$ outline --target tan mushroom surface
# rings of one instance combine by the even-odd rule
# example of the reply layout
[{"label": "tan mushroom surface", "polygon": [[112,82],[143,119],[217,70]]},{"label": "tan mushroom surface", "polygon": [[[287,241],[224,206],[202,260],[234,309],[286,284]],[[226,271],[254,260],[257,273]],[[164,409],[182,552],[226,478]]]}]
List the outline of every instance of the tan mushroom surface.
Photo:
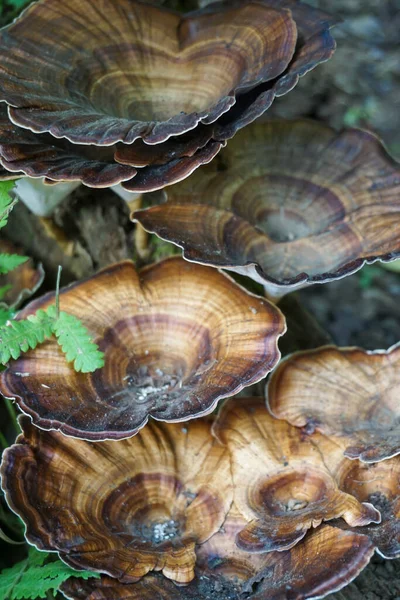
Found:
[{"label": "tan mushroom surface", "polygon": [[[400,456],[395,457],[378,463],[367,464],[356,461],[349,461],[343,465],[340,476],[342,489],[353,495],[361,502],[370,502],[381,512],[381,523],[360,527],[353,531],[368,536],[375,546],[378,553],[387,559],[400,558]],[[349,528],[342,521],[338,526]]]},{"label": "tan mushroom surface", "polygon": [[62,559],[73,567],[90,569],[111,575],[123,582],[135,581],[152,570],[161,571],[167,577],[181,583],[188,583],[194,577],[195,545],[204,542],[222,526],[231,504],[232,487],[228,452],[211,436],[209,419],[197,420],[183,425],[152,422],[135,437],[122,441],[93,443],[72,438],[55,431],[47,432],[35,427],[26,415],[20,421],[22,432],[15,445],[4,452],[1,470],[1,484],[9,506],[24,520],[28,542],[43,550],[57,551]]},{"label": "tan mushroom surface", "polygon": [[270,411],[277,418],[284,419],[293,425],[304,428],[308,431],[316,430],[331,436],[344,437],[344,453],[347,457],[369,463],[385,460],[400,453],[400,347],[394,347],[386,352],[381,351],[369,352],[356,348],[341,348],[329,346],[314,350],[296,353],[282,361],[269,381],[267,392],[267,400]]},{"label": "tan mushroom surface", "polygon": [[[247,292],[223,273],[184,261],[180,258],[172,258],[147,267],[138,273],[130,261],[114,264],[88,279],[64,289],[60,294],[60,306],[62,310],[79,318],[105,355],[105,366],[92,373],[77,373],[67,361],[55,339],[51,339],[11,363],[1,375],[0,390],[5,396],[15,398],[20,408],[31,416],[36,424],[45,429],[57,429],[69,435],[95,440],[124,438],[135,434],[151,416],[158,420],[182,421],[212,412],[219,399],[238,393],[244,387],[263,379],[279,361],[278,339],[286,330],[283,314],[271,303]],[[54,303],[54,294],[49,294],[29,304],[17,317],[22,318]]]},{"label": "tan mushroom surface", "polygon": [[234,507],[229,514],[222,530],[198,548],[196,578],[187,586],[177,586],[158,575],[148,575],[135,584],[123,585],[114,579],[103,577],[99,580],[80,581],[72,578],[61,587],[64,595],[72,600],[242,600],[276,600],[320,598],[347,585],[368,563],[373,552],[373,547],[367,537],[353,532],[346,532],[324,525],[308,534],[304,540],[291,550],[257,555],[245,553],[235,546],[235,537],[238,530],[243,527],[243,518]]},{"label": "tan mushroom surface", "polygon": [[277,420],[269,415],[262,398],[241,398],[229,400],[223,405],[213,429],[216,436],[227,446],[231,456],[234,485],[234,501],[247,523],[237,536],[236,543],[243,551],[259,553],[286,550],[296,545],[306,534],[309,529],[317,527],[324,521],[342,518],[351,528],[381,522],[381,514],[368,502],[359,502],[354,495],[346,493],[341,489],[339,473],[343,463],[347,461],[340,447],[328,438],[318,434],[307,436],[300,430],[283,421]]},{"label": "tan mushroom surface", "polygon": [[168,201],[158,206],[135,212],[133,216],[146,229],[183,248],[185,258],[191,261],[228,269],[248,275],[264,285],[268,293],[278,297],[307,284],[324,282],[353,273],[366,263],[392,260],[400,255],[399,213],[400,209],[400,166],[389,155],[379,140],[372,134],[358,129],[347,129],[337,132],[321,123],[305,120],[291,121],[277,120],[252,125],[237,134],[211,164],[198,170],[188,179],[167,190]]}]

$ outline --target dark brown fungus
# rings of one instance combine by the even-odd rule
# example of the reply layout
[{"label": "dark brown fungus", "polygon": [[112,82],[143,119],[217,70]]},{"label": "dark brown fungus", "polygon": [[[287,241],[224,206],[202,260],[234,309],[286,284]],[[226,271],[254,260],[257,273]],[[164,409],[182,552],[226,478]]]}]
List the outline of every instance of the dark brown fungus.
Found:
[{"label": "dark brown fungus", "polygon": [[360,503],[354,495],[346,493],[341,489],[338,471],[347,459],[343,455],[342,449],[328,438],[318,434],[307,436],[299,429],[283,421],[275,419],[268,414],[263,398],[227,400],[222,408],[214,428],[215,433],[221,441],[227,445],[231,456],[234,485],[234,500],[239,510],[248,523],[237,535],[237,544],[244,551],[259,553],[289,549],[297,544],[306,534],[309,529],[317,527],[324,521],[341,518],[353,528],[381,521],[380,513],[368,502]]},{"label": "dark brown fungus", "polygon": [[279,297],[292,290],[313,283],[321,283],[353,273],[367,263],[392,260],[400,255],[400,234],[397,226],[400,207],[400,166],[387,153],[378,138],[365,131],[350,128],[339,133],[320,123],[305,120],[293,121],[278,120],[251,125],[236,136],[220,154],[218,160],[199,170],[185,181],[167,190],[168,200],[165,204],[133,213],[134,218],[146,229],[182,247],[187,260],[218,267],[222,267],[248,275],[264,285],[269,294]]},{"label": "dark brown fungus", "polygon": [[21,174],[36,178],[45,177],[54,182],[63,181],[80,181],[87,186],[99,188],[111,186],[132,178],[138,171],[132,166],[119,164],[114,161],[113,149],[73,144],[67,140],[58,140],[47,134],[37,135],[28,129],[19,127],[11,122],[8,116],[7,107],[4,103],[0,103],[0,161],[5,170],[4,174],[0,174],[0,179],[19,178]]},{"label": "dark brown fungus", "polygon": [[314,350],[296,353],[281,362],[268,384],[267,399],[270,410],[275,417],[286,420],[293,425],[304,428],[308,431],[317,430],[325,434],[344,438],[344,454],[349,458],[371,463],[384,460],[400,453],[400,347],[396,346],[386,351],[367,352],[357,348],[338,348],[331,345]]},{"label": "dark brown fungus", "polygon": [[20,17],[0,32],[0,100],[4,102],[0,123],[0,159],[5,170],[0,177],[10,178],[9,172],[44,178],[48,181],[81,181],[90,187],[106,187],[120,182],[130,192],[153,191],[180,181],[201,165],[210,162],[227,140],[239,129],[267,110],[276,95],[281,95],[292,89],[300,76],[331,56],[335,46],[329,30],[336,20],[327,14],[292,0],[254,0],[220,3],[184,16],[139,0],[103,0],[100,12],[96,0],[73,0],[62,4],[57,0],[38,0],[24,11]]},{"label": "dark brown fungus", "polygon": [[152,422],[136,436],[119,442],[100,442],[95,444],[65,436],[58,432],[46,432],[35,427],[26,415],[20,421],[23,432],[16,444],[4,452],[1,470],[1,484],[10,507],[25,521],[27,540],[40,549],[57,552],[64,561],[73,567],[90,569],[111,575],[123,582],[133,582],[152,570],[161,571],[167,577],[181,583],[188,583],[194,576],[195,546],[204,542],[220,528],[231,505],[232,491],[229,457],[227,451],[215,441],[210,431],[210,422],[206,419],[193,421],[184,425]]},{"label": "dark brown fungus", "polygon": [[10,105],[10,118],[14,123],[38,133],[49,132],[56,138],[65,137],[77,144],[113,145],[117,142],[131,143],[140,138],[149,144],[157,144],[194,128],[200,123],[212,123],[231,108],[237,95],[279,76],[286,70],[294,54],[297,37],[297,28],[290,11],[250,1],[235,7],[218,5],[212,13],[205,11],[185,16],[135,0],[104,0],[100,12],[95,0],[74,0],[60,4],[58,0],[40,0],[25,11],[20,18],[3,30],[0,40],[1,59],[0,80],[1,98]]},{"label": "dark brown fungus", "polygon": [[62,586],[63,594],[72,600],[266,600],[304,600],[323,596],[340,589],[352,581],[368,563],[373,552],[373,546],[366,536],[344,531],[325,525],[309,533],[302,542],[290,550],[257,555],[245,553],[235,546],[235,536],[245,523],[241,515],[234,508],[229,514],[221,532],[217,533],[198,549],[196,579],[187,586],[178,587],[158,575],[148,575],[136,584],[124,585],[110,578],[103,577],[99,580],[81,581],[73,578]]},{"label": "dark brown fungus", "polygon": [[[342,489],[356,497],[361,502],[370,502],[380,511],[382,520],[380,524],[372,524],[356,529],[357,533],[366,535],[371,539],[379,554],[388,559],[400,558],[400,455],[388,460],[372,464],[367,464],[356,461],[348,461],[342,465],[340,476]],[[340,527],[349,527],[341,522]]]},{"label": "dark brown fungus", "polygon": [[[15,398],[21,409],[33,417],[34,423],[45,429],[58,429],[66,434],[92,440],[117,439],[131,436],[147,423],[149,416],[166,421],[183,421],[209,413],[214,409],[219,399],[235,394],[243,388],[264,378],[279,361],[278,339],[285,331],[284,317],[278,309],[266,300],[250,294],[218,270],[188,263],[180,258],[171,258],[146,268],[138,274],[130,261],[110,266],[91,278],[67,288],[60,293],[61,309],[81,319],[105,355],[105,366],[93,373],[78,373],[69,365],[55,340],[49,340],[11,363],[0,379],[0,391],[7,397]],[[49,294],[33,302],[19,314],[20,319],[54,302],[54,294]]]}]

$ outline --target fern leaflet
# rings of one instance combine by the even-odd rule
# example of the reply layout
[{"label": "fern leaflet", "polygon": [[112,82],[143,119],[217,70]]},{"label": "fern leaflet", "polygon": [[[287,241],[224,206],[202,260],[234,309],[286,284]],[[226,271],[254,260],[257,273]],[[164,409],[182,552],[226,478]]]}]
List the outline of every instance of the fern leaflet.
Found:
[{"label": "fern leaflet", "polygon": [[59,560],[51,562],[46,562],[49,557],[49,553],[37,551],[35,548],[30,548],[27,559],[21,562],[16,564],[11,568],[3,570],[0,574],[0,599],[15,600],[45,598],[48,591],[56,591],[62,583],[71,577],[79,577],[83,579],[87,579],[91,577],[100,577],[95,573],[84,571],[77,571],[69,567]]},{"label": "fern leaflet", "polygon": [[11,358],[18,359],[21,353],[34,348],[52,335],[54,321],[45,311],[40,310],[34,315],[29,316],[26,320],[16,321],[12,321],[0,328],[0,364],[6,364]]},{"label": "fern leaflet", "polygon": [[9,193],[13,188],[16,182],[12,181],[6,181],[0,183],[0,228],[3,228],[7,223],[9,214],[16,203],[17,200],[10,197]]},{"label": "fern leaflet", "polygon": [[16,254],[6,254],[0,253],[0,274],[5,274],[13,270],[28,260],[28,257],[23,256]]},{"label": "fern leaflet", "polygon": [[79,320],[74,316],[65,312],[61,311],[53,326],[53,331],[65,355],[68,362],[74,362],[74,369],[79,372],[88,373],[104,366],[104,354],[99,351],[98,347],[92,340],[88,331]]}]

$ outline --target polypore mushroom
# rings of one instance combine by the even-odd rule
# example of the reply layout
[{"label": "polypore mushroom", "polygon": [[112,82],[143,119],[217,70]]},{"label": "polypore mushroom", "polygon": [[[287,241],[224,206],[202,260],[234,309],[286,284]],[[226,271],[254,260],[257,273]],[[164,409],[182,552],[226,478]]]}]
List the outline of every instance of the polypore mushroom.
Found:
[{"label": "polypore mushroom", "polygon": [[[231,138],[237,131],[263,114],[270,106],[276,97],[282,96],[292,90],[296,85],[301,77],[321,63],[325,62],[330,59],[336,49],[336,44],[330,32],[331,28],[338,23],[341,19],[296,0],[254,0],[260,4],[273,8],[290,10],[297,27],[297,37],[296,48],[292,60],[284,73],[273,81],[262,84],[248,93],[242,95],[234,109],[218,122],[215,136],[219,139]],[[224,0],[225,6],[240,5],[243,0]],[[213,4],[207,8],[212,11],[217,4]]]},{"label": "polypore mushroom", "polygon": [[242,517],[234,507],[229,513],[222,529],[198,548],[196,577],[190,585],[179,588],[158,575],[148,575],[135,584],[124,585],[114,579],[104,577],[87,581],[71,579],[60,588],[65,596],[73,600],[151,600],[158,598],[165,600],[260,600],[271,600],[320,598],[347,585],[368,563],[373,552],[373,546],[366,536],[344,531],[325,525],[309,533],[303,541],[289,551],[254,555],[243,552],[235,546],[235,536],[245,523]]},{"label": "polypore mushroom", "polygon": [[399,401],[400,385],[400,347],[396,346],[386,351],[369,352],[356,348],[338,348],[331,345],[313,350],[295,353],[281,363],[269,382],[267,393],[268,406],[273,415],[307,431],[317,430],[325,434],[344,438],[344,453],[348,458],[360,460],[367,463],[385,460],[400,453],[400,405]]},{"label": "polypore mushroom", "polygon": [[39,549],[58,552],[61,558],[71,566],[99,571],[113,576],[123,582],[135,581],[152,570],[160,570],[167,577],[181,583],[188,583],[194,577],[195,545],[204,542],[220,528],[230,507],[232,496],[229,458],[226,450],[217,443],[211,434],[208,419],[198,420],[183,425],[152,422],[135,437],[115,443],[108,441],[95,444],[65,436],[58,432],[45,432],[35,427],[24,415],[20,422],[23,432],[15,445],[5,451],[1,468],[1,484],[9,505],[25,523],[27,540]]},{"label": "polypore mushroom", "polygon": [[353,273],[367,263],[391,260],[400,255],[400,240],[397,217],[400,206],[399,193],[400,167],[386,152],[379,140],[373,134],[352,128],[338,133],[323,124],[306,120],[292,121],[278,120],[251,125],[237,135],[214,163],[198,171],[189,179],[169,189],[167,203],[142,211],[136,211],[133,216],[146,229],[182,247],[188,260],[247,274],[264,285],[268,294],[279,297],[290,291],[311,283],[321,283]]},{"label": "polypore mushroom", "polygon": [[[34,294],[39,288],[43,282],[44,278],[44,270],[40,263],[36,268],[32,259],[27,258],[27,260],[19,266],[5,274],[0,275],[0,288],[6,288],[4,294],[1,299],[0,304],[4,303],[15,310],[24,300]],[[4,253],[9,254],[24,254],[22,250],[7,240],[0,238],[0,254]]]},{"label": "polypore mushroom", "polygon": [[231,455],[235,503],[248,524],[237,534],[237,545],[243,550],[250,552],[265,552],[287,550],[299,542],[311,527],[316,527],[322,522],[342,517],[352,528],[380,522],[380,513],[369,502],[361,503],[353,496],[342,491],[336,473],[344,459],[341,448],[324,436],[316,434],[311,438],[303,435],[302,431],[283,421],[276,420],[267,413],[263,399],[259,398],[250,399],[228,400],[219,414],[214,430],[219,439],[227,445]]},{"label": "polypore mushroom", "polygon": [[291,90],[300,76],[331,56],[335,46],[328,30],[336,21],[324,13],[289,0],[251,0],[234,4],[222,3],[184,16],[139,0],[105,0],[100,12],[94,0],[72,0],[61,5],[57,0],[39,0],[23,12],[21,16],[0,32],[2,63],[0,67],[0,99],[9,106],[0,121],[0,157],[5,169],[57,180],[80,180],[93,187],[120,182],[128,190],[137,192],[155,190],[185,178],[200,165],[211,161],[229,136],[268,109],[274,97]]},{"label": "polypore mushroom", "polygon": [[[387,559],[400,558],[400,455],[388,460],[372,464],[367,464],[356,461],[348,461],[342,465],[340,476],[341,488],[354,496],[361,502],[370,502],[381,512],[381,523],[368,525],[357,529],[357,533],[367,535],[373,543],[378,553]],[[338,526],[348,528],[342,521]]]},{"label": "polypore mushroom", "polygon": [[[40,0],[28,9],[0,35],[2,62],[0,73],[1,99],[9,105],[10,128],[22,128],[32,131],[32,144],[38,133],[50,133],[55,154],[60,143],[55,138],[64,139],[70,153],[75,145],[90,144],[96,160],[101,153],[97,146],[109,146],[107,154],[113,161],[115,143],[159,144],[195,128],[200,123],[212,123],[234,105],[236,95],[280,75],[287,67],[294,53],[297,35],[296,26],[289,11],[265,7],[253,2],[234,9],[222,7],[211,15],[198,13],[192,17],[182,17],[177,13],[139,1],[107,0],[99,13],[93,0],[73,1],[61,6],[57,0]],[[163,151],[156,147],[154,158],[150,147],[145,147],[139,163],[143,166],[161,161],[164,167],[171,159],[171,148],[169,143]],[[0,148],[6,169],[10,160],[3,154],[7,150],[13,167],[26,165],[24,150],[12,148],[6,149],[11,140],[6,139]],[[201,140],[193,139],[189,149],[182,149],[185,158],[206,143],[203,132],[199,132]],[[114,164],[113,169],[123,171],[126,180],[137,174],[131,165]],[[68,173],[74,168],[74,158],[68,168]],[[253,51],[248,53],[250,38]],[[182,145],[179,141],[174,156]]]},{"label": "polypore mushroom", "polygon": [[[2,375],[0,389],[5,396],[15,398],[23,411],[31,415],[36,424],[46,429],[60,429],[63,433],[92,440],[124,438],[135,434],[147,421],[149,416],[166,421],[182,421],[212,412],[219,399],[235,394],[243,388],[264,378],[279,360],[278,339],[285,331],[284,317],[277,308],[264,299],[251,295],[226,276],[216,270],[188,263],[180,258],[171,258],[146,268],[138,274],[130,260],[113,265],[93,276],[60,292],[61,309],[81,319],[105,355],[105,367],[89,374],[77,373],[66,361],[56,341],[50,340],[12,363]],[[20,319],[53,303],[54,293],[33,302],[19,314]]]}]

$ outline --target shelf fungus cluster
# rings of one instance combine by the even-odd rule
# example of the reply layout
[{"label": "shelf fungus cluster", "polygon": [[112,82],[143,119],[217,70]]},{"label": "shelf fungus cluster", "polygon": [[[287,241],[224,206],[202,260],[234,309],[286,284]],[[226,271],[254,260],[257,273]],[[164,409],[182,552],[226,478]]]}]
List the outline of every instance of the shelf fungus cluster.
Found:
[{"label": "shelf fungus cluster", "polygon": [[268,295],[279,298],[288,292],[313,283],[323,283],[353,273],[367,263],[392,260],[400,256],[400,237],[398,225],[400,206],[400,165],[392,159],[374,135],[363,130],[347,129],[339,133],[320,123],[309,120],[288,121],[277,120],[252,124],[236,135],[213,163],[200,169],[190,178],[167,190],[167,203],[137,212],[132,216],[146,229],[183,248],[185,258],[191,261],[228,269],[247,275],[264,285]]},{"label": "shelf fungus cluster", "polygon": [[[352,128],[338,133],[313,121],[253,121],[267,110],[275,98],[292,90],[299,78],[331,56],[336,46],[330,32],[335,18],[296,0],[225,0],[184,15],[142,0],[37,0],[0,33],[0,180],[26,176],[54,184],[123,188],[122,194],[167,190],[148,199],[167,200],[132,215],[146,230],[183,248],[184,256],[170,258],[137,270],[130,260],[113,264],[89,278],[31,301],[15,318],[20,320],[54,304],[80,320],[104,355],[104,367],[90,373],[76,372],[52,338],[12,361],[0,374],[0,392],[19,406],[21,431],[14,445],[4,451],[0,469],[1,487],[9,506],[25,523],[27,541],[41,550],[53,552],[76,570],[91,570],[101,576],[87,580],[70,578],[60,589],[69,600],[302,600],[322,597],[347,585],[366,567],[375,551],[387,559],[400,558],[400,346],[381,353],[329,346],[289,356],[280,363],[279,338],[286,332],[286,320],[276,304],[247,291],[220,268],[248,275],[265,286],[267,296],[278,298],[292,289],[349,275],[366,263],[400,257],[400,168],[373,134]],[[43,275],[26,262],[22,288],[13,290],[12,307],[40,284]],[[265,379],[271,373],[265,397],[243,397],[244,389]]]},{"label": "shelf fungus cluster", "polygon": [[162,188],[185,178],[202,164],[210,162],[229,138],[268,109],[275,97],[288,93],[302,76],[332,55],[336,45],[329,31],[336,21],[332,16],[294,0],[251,0],[217,3],[204,9],[183,15],[143,0],[103,0],[99,11],[98,0],[38,0],[26,9],[18,19],[0,31],[0,161],[3,168],[0,178],[24,176],[45,178],[47,183],[77,181],[92,187],[107,187],[118,184],[132,192],[146,192]]},{"label": "shelf fungus cluster", "polygon": [[[24,521],[27,541],[41,550],[53,552],[74,569],[98,572],[101,577],[85,581],[73,577],[63,584],[61,591],[70,600],[233,600],[304,600],[322,597],[347,585],[367,566],[375,551],[387,559],[400,558],[400,475],[397,346],[385,353],[327,347],[291,355],[279,364],[278,342],[286,328],[284,316],[273,303],[247,292],[223,272],[174,257],[137,271],[130,261],[114,264],[88,279],[61,290],[59,300],[62,310],[80,317],[105,356],[105,367],[89,374],[77,373],[64,359],[57,343],[49,340],[10,364],[0,377],[1,394],[14,399],[24,413],[20,418],[21,433],[13,446],[4,451],[0,469],[1,486],[9,506]],[[264,397],[229,397],[265,377],[274,369],[267,390],[267,407]],[[54,303],[54,294],[48,294],[29,303],[16,317],[22,318]],[[225,399],[217,413],[211,414],[221,399]]]},{"label": "shelf fungus cluster", "polygon": [[42,550],[56,551],[69,566],[101,572],[101,578],[84,581],[72,578],[61,587],[65,596],[73,600],[143,600],[157,598],[176,600],[283,600],[321,597],[350,583],[368,563],[375,550],[388,559],[400,556],[399,456],[372,464],[351,460],[343,455],[343,445],[319,432],[309,433],[269,414],[262,398],[235,398],[227,400],[218,414],[182,424],[151,421],[136,435],[120,441],[101,441],[96,443],[37,428],[25,414],[19,419],[22,431],[14,446],[5,451],[1,469],[2,486],[10,506],[25,522],[27,540]]}]

